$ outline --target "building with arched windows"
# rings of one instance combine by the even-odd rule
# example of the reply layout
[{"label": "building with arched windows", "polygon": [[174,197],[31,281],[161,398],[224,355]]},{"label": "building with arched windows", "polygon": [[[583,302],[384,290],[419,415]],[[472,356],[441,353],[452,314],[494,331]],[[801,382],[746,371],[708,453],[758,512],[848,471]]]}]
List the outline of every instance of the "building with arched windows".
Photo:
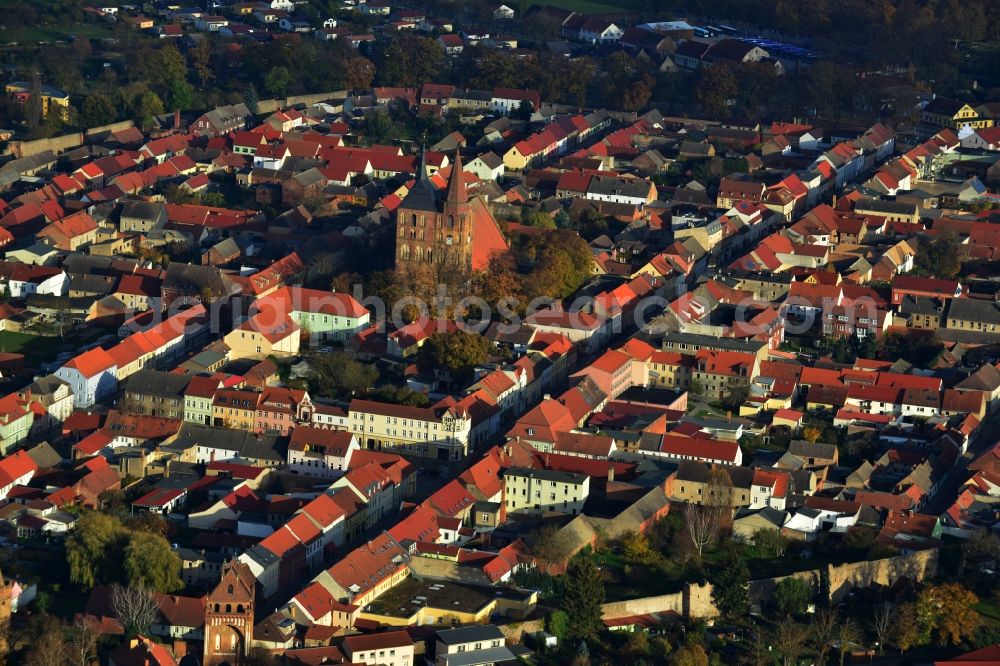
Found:
[{"label": "building with arched windows", "polygon": [[508,249],[508,245],[486,203],[479,196],[469,197],[460,154],[456,152],[448,184],[443,192],[438,190],[428,176],[423,158],[417,180],[400,205],[396,223],[396,270],[422,265],[440,266],[447,265],[469,270],[481,270],[486,268],[491,257]]},{"label": "building with arched windows", "polygon": [[254,576],[247,565],[234,560],[224,563],[220,582],[207,597],[206,604],[205,636],[203,666],[218,666],[225,663],[237,666],[242,663],[249,651],[253,638],[255,585]]}]

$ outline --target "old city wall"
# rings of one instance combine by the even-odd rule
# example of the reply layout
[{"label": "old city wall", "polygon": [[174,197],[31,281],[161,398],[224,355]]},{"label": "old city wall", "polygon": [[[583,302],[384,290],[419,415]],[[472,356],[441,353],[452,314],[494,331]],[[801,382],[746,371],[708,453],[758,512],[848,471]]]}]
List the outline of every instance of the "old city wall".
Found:
[{"label": "old city wall", "polygon": [[841,601],[852,589],[868,587],[876,584],[885,586],[889,586],[902,578],[920,581],[936,576],[938,564],[938,549],[914,552],[910,554],[870,561],[859,562],[827,567],[827,575],[829,583],[829,599],[834,603]]},{"label": "old city wall", "polygon": [[[776,585],[783,580],[793,578],[801,580],[810,586],[817,598],[826,592],[828,601],[835,603],[841,602],[852,589],[869,587],[873,585],[890,586],[903,577],[919,582],[932,577],[937,573],[938,550],[928,550],[883,559],[828,566],[824,569],[807,570],[780,577],[754,580],[749,583],[752,603],[761,604],[772,594]],[[710,583],[688,585],[678,593],[604,603],[602,607],[604,619],[613,619],[645,614],[674,613],[691,618],[705,618],[719,615],[711,596],[712,587]]]},{"label": "old city wall", "polygon": [[291,96],[284,99],[273,99],[259,100],[257,104],[259,113],[262,114],[270,114],[280,109],[284,109],[299,104],[310,105],[330,100],[342,100],[347,98],[349,92],[345,90],[320,93]]},{"label": "old city wall", "polygon": [[11,141],[7,147],[7,154],[11,154],[16,158],[26,157],[50,150],[56,154],[82,146],[89,139],[98,135],[118,131],[129,128],[134,126],[134,121],[128,120],[89,129],[85,132],[77,132],[44,139],[39,139],[31,141]]}]

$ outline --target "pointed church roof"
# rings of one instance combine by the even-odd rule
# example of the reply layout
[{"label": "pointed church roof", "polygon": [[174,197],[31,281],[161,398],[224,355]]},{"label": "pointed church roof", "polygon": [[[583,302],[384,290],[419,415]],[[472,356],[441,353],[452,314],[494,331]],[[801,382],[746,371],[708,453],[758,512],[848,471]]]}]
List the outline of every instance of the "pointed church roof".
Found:
[{"label": "pointed church roof", "polygon": [[427,175],[426,160],[426,150],[422,148],[420,166],[416,181],[403,200],[400,209],[437,212],[436,192],[434,187]]},{"label": "pointed church roof", "polygon": [[468,201],[468,196],[466,188],[460,150],[456,149],[454,162],[453,162],[447,195],[447,201],[454,203],[464,203]]}]

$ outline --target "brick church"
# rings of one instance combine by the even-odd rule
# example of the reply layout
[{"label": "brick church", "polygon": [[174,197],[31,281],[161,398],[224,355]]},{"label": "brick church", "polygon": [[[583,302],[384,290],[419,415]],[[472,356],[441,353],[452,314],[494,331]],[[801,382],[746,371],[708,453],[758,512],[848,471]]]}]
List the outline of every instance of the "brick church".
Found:
[{"label": "brick church", "polygon": [[485,201],[479,196],[469,196],[460,153],[456,152],[449,180],[443,192],[437,189],[427,174],[426,161],[422,158],[416,182],[401,203],[397,213],[395,264],[397,270],[425,265],[450,265],[474,271],[486,269],[493,254],[506,252],[509,246]]}]

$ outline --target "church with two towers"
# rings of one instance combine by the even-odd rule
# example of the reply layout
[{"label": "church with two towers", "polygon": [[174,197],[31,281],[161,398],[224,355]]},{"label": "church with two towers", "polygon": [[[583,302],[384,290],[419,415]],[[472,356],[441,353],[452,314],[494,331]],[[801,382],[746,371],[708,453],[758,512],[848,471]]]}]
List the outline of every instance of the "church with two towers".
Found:
[{"label": "church with two towers", "polygon": [[439,190],[427,174],[426,161],[422,158],[416,181],[401,203],[397,213],[395,263],[397,270],[427,265],[431,266],[448,265],[465,270],[476,271],[485,269],[494,255],[508,251],[509,246],[489,208],[481,196],[469,196],[467,177],[463,170],[461,155],[456,151],[446,188]]}]

